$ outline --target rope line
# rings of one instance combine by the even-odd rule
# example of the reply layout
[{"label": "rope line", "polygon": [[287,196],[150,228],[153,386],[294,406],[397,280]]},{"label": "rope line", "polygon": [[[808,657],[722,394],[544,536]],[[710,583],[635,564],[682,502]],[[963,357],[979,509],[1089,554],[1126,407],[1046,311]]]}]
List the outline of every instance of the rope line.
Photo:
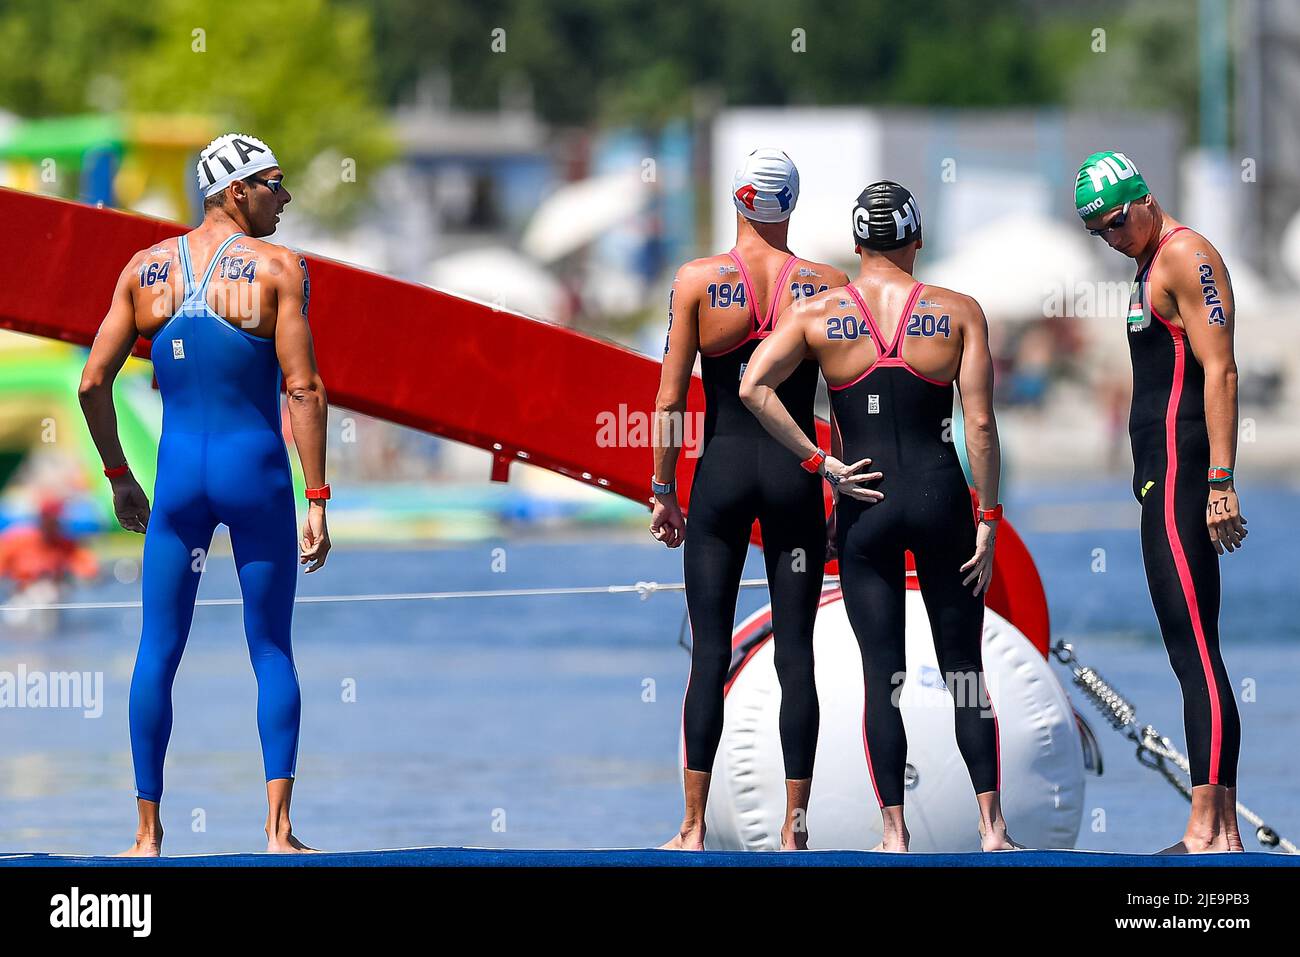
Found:
[{"label": "rope line", "polygon": [[[428,601],[520,597],[537,597],[618,594],[636,594],[644,600],[659,592],[684,592],[684,582],[639,581],[633,584],[618,584],[591,586],[400,593],[382,593],[350,595],[297,596],[295,604],[313,604],[394,601]],[[111,602],[61,602],[38,604],[0,604],[0,612],[65,611],[127,609],[142,608],[142,601]],[[197,599],[195,606],[234,606],[243,604],[242,598]],[[767,579],[743,579],[740,588],[767,588]],[[826,583],[838,583],[837,576],[827,576]]]}]

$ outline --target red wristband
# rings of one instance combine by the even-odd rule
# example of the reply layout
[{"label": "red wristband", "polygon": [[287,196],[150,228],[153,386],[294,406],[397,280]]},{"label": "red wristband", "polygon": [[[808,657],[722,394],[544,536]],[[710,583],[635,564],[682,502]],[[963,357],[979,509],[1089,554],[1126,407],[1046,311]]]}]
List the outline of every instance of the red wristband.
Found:
[{"label": "red wristband", "polygon": [[129,464],[123,463],[122,465],[111,468],[105,467],[103,471],[105,476],[111,479],[120,477],[125,475],[130,471]]},{"label": "red wristband", "polygon": [[1003,506],[1000,503],[991,509],[986,509],[982,507],[977,507],[978,521],[998,521],[1002,519],[1003,515]]},{"label": "red wristband", "polygon": [[819,472],[827,454],[822,450],[819,447],[810,457],[800,463],[802,468],[811,473],[815,473]]},{"label": "red wristband", "polygon": [[305,488],[305,497],[310,501],[322,500],[330,500],[330,488],[329,483],[317,488]]}]

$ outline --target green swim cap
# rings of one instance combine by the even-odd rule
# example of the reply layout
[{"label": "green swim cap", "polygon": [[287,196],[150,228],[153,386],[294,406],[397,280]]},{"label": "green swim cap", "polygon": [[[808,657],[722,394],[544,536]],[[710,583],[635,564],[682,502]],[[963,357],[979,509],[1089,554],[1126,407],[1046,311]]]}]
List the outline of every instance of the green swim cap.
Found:
[{"label": "green swim cap", "polygon": [[1081,166],[1077,175],[1075,191],[1076,212],[1085,220],[1150,194],[1150,190],[1138,169],[1122,152],[1102,151],[1090,155]]}]

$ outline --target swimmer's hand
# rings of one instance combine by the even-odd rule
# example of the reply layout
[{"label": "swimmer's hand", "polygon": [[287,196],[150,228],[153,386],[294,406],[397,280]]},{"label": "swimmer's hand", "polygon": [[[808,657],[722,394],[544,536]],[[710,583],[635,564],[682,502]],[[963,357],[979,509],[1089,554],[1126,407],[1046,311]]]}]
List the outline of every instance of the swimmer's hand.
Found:
[{"label": "swimmer's hand", "polygon": [[832,456],[827,455],[823,464],[823,473],[831,483],[833,496],[843,495],[861,501],[872,503],[881,501],[884,497],[884,492],[864,487],[864,483],[878,481],[884,476],[880,471],[866,472],[860,471],[873,462],[870,458],[865,458],[849,466]]},{"label": "swimmer's hand", "polygon": [[686,531],[685,522],[675,492],[662,495],[656,495],[652,501],[653,511],[650,529],[653,536],[670,548],[680,547],[684,542]]},{"label": "swimmer's hand", "polygon": [[1218,554],[1223,555],[1225,548],[1230,553],[1241,547],[1248,532],[1245,526],[1248,522],[1241,514],[1237,494],[1229,482],[1228,488],[1211,488],[1207,504],[1207,523],[1209,534]]},{"label": "swimmer's hand", "polygon": [[993,562],[997,521],[982,521],[977,524],[977,537],[975,553],[966,563],[962,565],[960,571],[970,571],[963,580],[963,585],[974,584],[973,594],[979,596],[988,589],[993,571]]},{"label": "swimmer's hand", "polygon": [[146,530],[150,514],[150,506],[147,496],[133,475],[129,472],[111,481],[112,486],[115,514],[122,528],[126,530],[143,534]]},{"label": "swimmer's hand", "polygon": [[307,515],[304,521],[300,546],[300,564],[309,565],[306,569],[307,574],[313,572],[324,566],[331,545],[325,515],[325,508],[318,504],[308,505]]}]

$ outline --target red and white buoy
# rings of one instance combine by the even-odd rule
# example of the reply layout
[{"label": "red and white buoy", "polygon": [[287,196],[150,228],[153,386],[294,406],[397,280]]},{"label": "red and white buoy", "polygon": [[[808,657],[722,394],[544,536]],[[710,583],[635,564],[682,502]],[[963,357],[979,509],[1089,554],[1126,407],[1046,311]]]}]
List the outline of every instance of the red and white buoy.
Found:
[{"label": "red and white buoy", "polygon": [[[983,659],[988,690],[998,717],[1003,809],[1012,835],[1023,845],[1042,848],[1071,848],[1077,839],[1084,801],[1084,756],[1072,705],[1040,648],[1004,617],[989,607],[984,620]],[[715,763],[706,820],[706,847],[720,849],[777,849],[785,808],[784,772],[778,725],[780,690],[774,667],[769,608],[765,607],[737,627],[733,641],[733,666],[726,690],[723,737]],[[868,772],[862,738],[863,686],[860,653],[838,589],[826,590],[813,635],[821,720],[808,822],[810,848],[872,848],[880,841],[880,814]],[[899,700],[908,739],[906,814],[913,852],[979,851],[977,806],[971,782],[956,745],[952,698],[939,672],[927,615],[913,578],[906,596],[906,677]]]}]

